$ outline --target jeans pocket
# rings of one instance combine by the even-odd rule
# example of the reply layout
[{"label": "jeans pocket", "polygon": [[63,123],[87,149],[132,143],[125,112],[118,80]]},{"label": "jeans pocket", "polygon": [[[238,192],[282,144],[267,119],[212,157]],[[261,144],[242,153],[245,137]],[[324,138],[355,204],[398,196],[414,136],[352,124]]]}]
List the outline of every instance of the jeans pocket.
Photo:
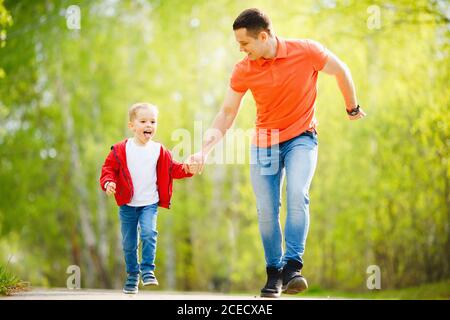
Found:
[{"label": "jeans pocket", "polygon": [[304,136],[310,139],[310,142],[311,140],[316,147],[318,144],[317,134],[318,133],[314,132],[307,131],[305,132],[301,135],[299,136]]},{"label": "jeans pocket", "polygon": [[311,138],[316,146],[318,145],[318,142],[317,133],[313,133],[311,137]]}]

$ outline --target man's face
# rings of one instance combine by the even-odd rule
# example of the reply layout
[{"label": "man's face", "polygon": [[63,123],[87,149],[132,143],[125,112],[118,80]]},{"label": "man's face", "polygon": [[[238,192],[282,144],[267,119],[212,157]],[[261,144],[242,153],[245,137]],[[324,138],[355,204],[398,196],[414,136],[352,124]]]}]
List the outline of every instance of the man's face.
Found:
[{"label": "man's face", "polygon": [[241,52],[245,52],[250,60],[255,60],[263,56],[267,48],[266,44],[268,37],[267,33],[263,31],[259,33],[257,39],[247,33],[247,28],[239,28],[241,29],[234,30],[236,41],[239,43]]}]

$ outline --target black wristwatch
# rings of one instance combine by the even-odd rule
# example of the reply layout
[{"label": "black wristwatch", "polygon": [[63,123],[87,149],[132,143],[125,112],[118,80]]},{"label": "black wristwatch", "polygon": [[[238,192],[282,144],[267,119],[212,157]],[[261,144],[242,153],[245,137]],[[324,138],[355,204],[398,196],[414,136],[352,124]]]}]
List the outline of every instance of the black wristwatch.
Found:
[{"label": "black wristwatch", "polygon": [[360,111],[360,107],[358,103],[357,107],[356,107],[351,110],[350,111],[346,109],[346,111],[349,116],[353,116],[357,115]]}]

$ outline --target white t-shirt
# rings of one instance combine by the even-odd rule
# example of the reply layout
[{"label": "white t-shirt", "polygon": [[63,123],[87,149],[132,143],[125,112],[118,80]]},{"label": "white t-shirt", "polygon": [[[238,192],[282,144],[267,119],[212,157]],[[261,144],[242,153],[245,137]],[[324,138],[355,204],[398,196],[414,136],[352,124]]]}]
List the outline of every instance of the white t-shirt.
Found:
[{"label": "white t-shirt", "polygon": [[156,181],[157,182],[156,164],[159,158],[161,145],[158,143],[151,140],[146,143],[146,145],[137,145],[133,138],[129,138],[126,143],[126,154],[127,164],[131,177],[134,189],[133,197],[128,205],[133,207],[144,206],[159,202],[159,198]]}]

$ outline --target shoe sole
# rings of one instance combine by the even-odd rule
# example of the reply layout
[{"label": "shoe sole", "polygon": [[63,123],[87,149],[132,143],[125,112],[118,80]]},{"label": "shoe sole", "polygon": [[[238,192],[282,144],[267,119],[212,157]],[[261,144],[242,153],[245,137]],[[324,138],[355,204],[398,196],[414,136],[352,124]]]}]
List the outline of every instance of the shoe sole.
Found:
[{"label": "shoe sole", "polygon": [[261,292],[260,297],[265,298],[279,298],[281,295],[281,293],[262,293]]},{"label": "shoe sole", "polygon": [[157,286],[160,284],[157,282],[146,282],[142,281],[142,285],[145,286]]},{"label": "shoe sole", "polygon": [[282,292],[288,294],[296,294],[305,291],[308,287],[306,279],[302,277],[296,277],[292,279],[286,285],[282,287]]},{"label": "shoe sole", "polygon": [[123,289],[123,293],[128,294],[137,294],[138,292],[138,290],[129,290]]}]

